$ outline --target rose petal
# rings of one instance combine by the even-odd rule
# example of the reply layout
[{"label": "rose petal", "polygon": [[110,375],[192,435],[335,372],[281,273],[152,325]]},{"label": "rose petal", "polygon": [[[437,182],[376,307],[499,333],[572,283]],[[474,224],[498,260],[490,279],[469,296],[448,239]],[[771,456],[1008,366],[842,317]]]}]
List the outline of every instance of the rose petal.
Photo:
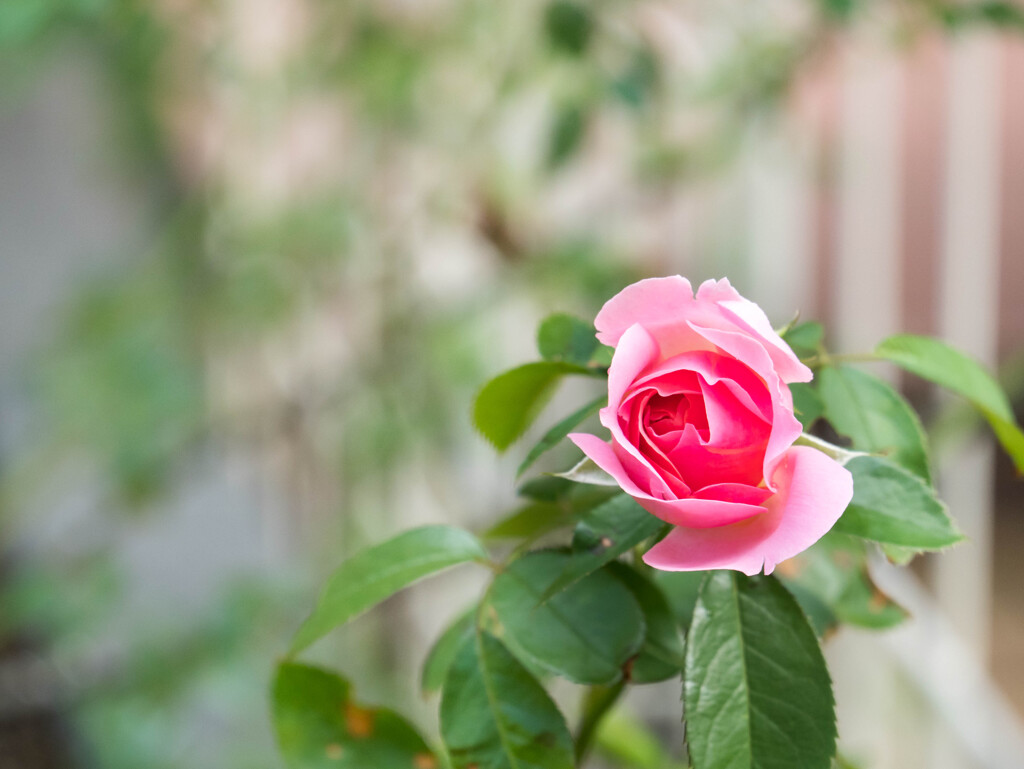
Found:
[{"label": "rose petal", "polygon": [[703,499],[712,499],[756,505],[761,505],[775,493],[764,487],[735,483],[722,483],[707,486],[694,492],[693,497]]},{"label": "rose petal", "polygon": [[695,496],[684,499],[665,500],[646,498],[636,498],[637,502],[649,512],[663,520],[678,527],[703,531],[713,527],[722,527],[752,518],[765,513],[767,509],[761,505],[712,499],[702,499]]},{"label": "rose petal", "polygon": [[574,433],[566,436],[599,467],[613,477],[622,489],[628,494],[638,499],[656,499],[650,493],[642,489],[633,479],[611,445],[595,435],[582,433]]},{"label": "rose petal", "polygon": [[766,315],[758,305],[740,295],[724,277],[721,281],[706,280],[698,289],[696,297],[698,302],[705,301],[714,303],[721,311],[723,318],[743,331],[756,336],[762,343],[781,379],[786,383],[811,381],[813,375],[810,369],[801,362],[786,342],[776,333]]},{"label": "rose petal", "polygon": [[801,552],[812,545],[834,525],[852,498],[853,484],[851,474],[832,459],[810,447],[791,447],[776,468],[774,480],[779,490],[764,503],[767,513],[732,525],[715,528],[676,528],[644,555],[644,561],[655,568],[674,571],[704,570],[721,568],[738,570],[750,575],[760,572],[771,573],[776,564]]},{"label": "rose petal", "polygon": [[[645,369],[657,360],[659,352],[657,343],[642,325],[633,325],[621,336],[610,367],[608,380],[609,396],[608,406],[599,411],[600,422],[611,432],[613,441],[630,455],[631,460],[627,460],[626,468],[633,477],[638,478],[646,474],[657,480],[661,477],[635,444],[631,442],[623,432],[618,414],[618,408],[626,391]],[[651,493],[661,491],[651,486]],[[665,486],[665,493],[670,493]]]},{"label": "rose petal", "polygon": [[[782,455],[802,433],[802,426],[793,413],[792,398],[787,386],[781,382],[774,370],[768,354],[760,344],[748,336],[740,333],[700,327],[689,324],[723,351],[746,364],[764,380],[772,401],[772,427],[764,457],[763,474],[766,479],[773,478],[775,469]],[[773,482],[769,482],[769,487],[774,489]]]},{"label": "rose petal", "polygon": [[694,302],[692,287],[687,279],[677,275],[669,277],[646,279],[630,285],[606,302],[594,320],[598,339],[604,344],[616,347],[622,335],[634,324],[660,324],[669,319],[681,317],[681,310]]}]

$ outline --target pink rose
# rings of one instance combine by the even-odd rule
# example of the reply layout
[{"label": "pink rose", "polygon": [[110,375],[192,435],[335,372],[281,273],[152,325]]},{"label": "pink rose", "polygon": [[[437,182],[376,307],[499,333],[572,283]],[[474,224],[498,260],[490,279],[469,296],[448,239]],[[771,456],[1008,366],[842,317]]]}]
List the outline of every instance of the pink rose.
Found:
[{"label": "pink rose", "polygon": [[600,412],[601,423],[611,431],[611,444],[590,434],[573,434],[569,438],[646,510],[675,527],[643,557],[650,566],[666,570],[736,569],[750,575],[771,572],[778,563],[808,548],[832,527],[853,497],[852,475],[831,458],[813,448],[792,445],[802,432],[794,413],[789,383],[810,381],[812,373],[774,331],[761,308],[736,293],[727,280],[704,282],[694,298],[689,281],[678,276],[641,281],[628,287],[605,304],[595,321],[599,341],[616,348],[609,372],[609,402]]}]

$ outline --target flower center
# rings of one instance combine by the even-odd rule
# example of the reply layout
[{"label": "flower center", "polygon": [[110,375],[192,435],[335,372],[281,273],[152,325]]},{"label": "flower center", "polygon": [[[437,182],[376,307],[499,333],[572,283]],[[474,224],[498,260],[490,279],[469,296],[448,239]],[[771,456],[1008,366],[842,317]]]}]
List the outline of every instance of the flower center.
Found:
[{"label": "flower center", "polygon": [[671,432],[682,431],[688,423],[693,426],[702,440],[707,441],[709,437],[709,427],[702,397],[694,393],[676,393],[668,396],[654,395],[647,404],[645,419],[648,430],[659,437]]}]

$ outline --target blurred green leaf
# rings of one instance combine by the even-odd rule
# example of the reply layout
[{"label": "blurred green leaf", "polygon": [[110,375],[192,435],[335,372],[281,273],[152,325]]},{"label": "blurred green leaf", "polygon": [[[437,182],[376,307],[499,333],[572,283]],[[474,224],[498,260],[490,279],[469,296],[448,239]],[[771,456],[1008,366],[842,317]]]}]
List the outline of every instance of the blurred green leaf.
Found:
[{"label": "blurred green leaf", "polygon": [[567,524],[575,518],[572,511],[565,506],[552,502],[537,501],[523,506],[498,522],[481,535],[485,539],[517,539],[535,536]]},{"label": "blurred green leaf", "polygon": [[337,675],[318,668],[292,663],[282,663],[278,667],[273,686],[273,715],[278,744],[288,766],[300,769],[337,767],[341,769],[407,769],[437,767],[437,760],[420,735],[403,718],[388,710],[362,707],[353,701],[349,683]]},{"label": "blurred green leaf", "polygon": [[567,566],[570,556],[556,551],[533,552],[513,562],[495,579],[490,592],[490,602],[496,614],[505,641],[518,656],[577,683],[610,684],[622,678],[624,664],[642,645],[644,634],[643,616],[637,601],[626,587],[607,572],[601,571],[591,574],[542,604],[541,597]]},{"label": "blurred green leaf", "polygon": [[789,328],[781,335],[799,358],[809,358],[819,354],[822,348],[824,333],[824,329],[820,323],[811,321],[798,324]]},{"label": "blurred green leaf", "polygon": [[568,0],[555,0],[546,6],[544,20],[544,26],[548,39],[555,49],[568,54],[578,56],[585,52],[592,38],[595,25],[591,9],[585,4]]},{"label": "blurred green leaf", "polygon": [[684,651],[679,626],[666,597],[658,587],[631,567],[621,562],[611,562],[607,567],[609,572],[626,585],[640,606],[644,616],[645,626],[644,645],[630,667],[628,682],[638,684],[658,682],[680,675],[684,664]]},{"label": "blurred green leaf", "polygon": [[400,590],[429,575],[452,566],[470,561],[486,561],[488,553],[475,537],[462,529],[436,524],[407,531],[390,540],[367,549],[352,557],[334,571],[322,591],[315,608],[294,636],[289,653],[295,655],[330,631]]},{"label": "blurred green leaf", "polygon": [[593,355],[601,345],[596,337],[593,325],[571,315],[559,313],[548,316],[540,324],[537,334],[537,346],[542,357],[546,360],[565,361],[586,367],[591,361]]},{"label": "blurred green leaf", "polygon": [[793,400],[795,414],[806,432],[823,414],[825,407],[816,387],[810,383],[795,383],[789,385]]},{"label": "blurred green leaf", "polygon": [[834,700],[830,678],[817,639],[796,601],[775,578],[768,576],[748,577],[733,571],[716,571],[704,582],[687,641],[684,698],[687,744],[694,769],[733,769],[737,767],[800,767],[804,769],[829,769],[835,751],[836,733]]},{"label": "blurred green leaf", "polygon": [[526,364],[502,373],[484,385],[474,401],[473,421],[479,431],[501,452],[517,440],[532,423],[552,394],[555,387],[564,375],[571,374],[593,375],[593,372],[581,366],[561,361],[544,361]]},{"label": "blurred green leaf", "polygon": [[[906,612],[875,585],[868,572],[864,541],[832,531],[812,547],[799,555],[778,565],[778,576],[798,599],[814,597],[823,605],[832,619],[821,627],[812,611],[807,612],[820,635],[840,621],[849,624],[871,628],[888,628],[900,623],[906,618]],[[801,599],[801,604],[807,611],[807,604]]]},{"label": "blurred green leaf", "polygon": [[[605,502],[619,491],[615,488],[590,486],[572,483],[552,476],[543,476],[523,485],[520,494],[533,500],[500,520],[482,535],[486,539],[514,539],[534,537],[572,523],[587,511]],[[546,483],[548,481],[560,481],[565,483],[567,488],[556,488]]]},{"label": "blurred green leaf", "polygon": [[818,374],[818,391],[824,406],[824,415],[838,433],[852,439],[854,449],[883,455],[931,483],[931,476],[924,432],[919,419],[911,406],[890,386],[878,378],[846,366],[823,368]]},{"label": "blurred green leaf", "polygon": [[897,335],[884,340],[876,349],[876,354],[923,378],[964,397],[976,407],[990,423],[999,441],[1020,472],[1024,472],[1024,433],[1016,422],[1009,400],[996,380],[976,361],[938,340],[912,335]]},{"label": "blurred green leaf", "polygon": [[546,158],[547,168],[552,169],[557,169],[570,160],[580,147],[584,137],[590,111],[584,106],[577,104],[568,104],[561,106],[557,109],[551,127]]},{"label": "blurred green leaf", "polygon": [[917,476],[884,458],[871,456],[853,458],[845,466],[853,474],[854,486],[853,500],[834,527],[834,531],[878,542],[923,550],[938,550],[959,542],[963,537],[949,516],[945,506],[936,497],[933,490]]},{"label": "blurred green leaf", "polygon": [[572,741],[562,715],[540,684],[507,650],[496,638],[482,631],[465,640],[454,661],[444,685],[440,711],[441,734],[455,769],[526,769],[573,769]]},{"label": "blurred green leaf", "polygon": [[448,627],[431,648],[423,665],[421,679],[421,688],[424,693],[432,693],[440,690],[459,649],[474,632],[477,607],[473,606],[461,615]]}]

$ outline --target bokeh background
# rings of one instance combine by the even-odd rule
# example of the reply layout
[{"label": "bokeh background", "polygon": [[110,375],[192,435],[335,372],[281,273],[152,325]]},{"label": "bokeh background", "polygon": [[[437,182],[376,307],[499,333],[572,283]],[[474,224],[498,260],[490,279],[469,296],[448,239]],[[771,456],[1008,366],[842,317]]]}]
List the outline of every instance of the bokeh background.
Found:
[{"label": "bokeh background", "polygon": [[[420,522],[453,522],[480,527],[513,504],[517,448],[498,458],[470,427],[469,402],[481,382],[503,368],[533,358],[533,328],[555,310],[591,318],[606,298],[639,277],[681,273],[694,281],[726,275],[781,326],[795,315],[826,322],[833,349],[858,353],[894,331],[939,334],[997,369],[1018,407],[1024,399],[1024,12],[1015,3],[968,0],[244,0],[3,0],[0,4],[0,769],[278,768],[266,710],[269,671],[330,568],[356,549]],[[865,769],[1024,767],[1024,519],[1022,485],[969,410],[883,367],[927,417],[945,495],[971,541],[900,574],[879,565],[878,579],[914,612],[906,627],[880,636],[846,629],[829,643],[846,755]],[[319,645],[316,657],[352,677],[363,701],[392,705],[435,734],[434,704],[416,693],[416,670],[435,635],[478,591],[472,573],[460,571],[403,594]],[[678,684],[641,691],[628,706],[671,746],[680,739]],[[567,389],[546,412],[560,418],[584,393]]]}]

